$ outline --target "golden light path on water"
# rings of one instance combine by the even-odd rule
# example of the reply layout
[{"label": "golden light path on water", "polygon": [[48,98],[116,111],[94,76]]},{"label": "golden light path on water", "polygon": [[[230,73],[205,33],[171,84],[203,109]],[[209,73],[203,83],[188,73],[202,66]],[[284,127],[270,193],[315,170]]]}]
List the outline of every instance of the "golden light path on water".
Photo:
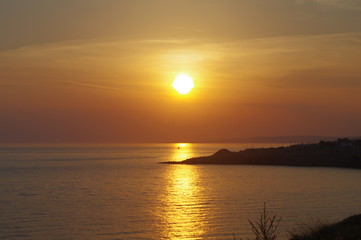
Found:
[{"label": "golden light path on water", "polygon": [[[172,165],[168,167],[167,178],[167,185],[164,196],[164,211],[162,217],[162,221],[165,225],[164,233],[165,239],[179,240],[184,239],[198,239],[207,229],[207,222],[205,218],[205,208],[199,197],[202,191],[199,179],[198,168],[194,166],[182,165]],[[192,157],[192,150],[190,144],[176,144],[177,148],[173,156],[173,161],[180,161]]]},{"label": "golden light path on water", "polygon": [[172,156],[171,157],[171,161],[182,161],[186,159],[194,157],[193,156],[193,152],[191,144],[185,143],[177,143],[173,145],[175,150]]}]

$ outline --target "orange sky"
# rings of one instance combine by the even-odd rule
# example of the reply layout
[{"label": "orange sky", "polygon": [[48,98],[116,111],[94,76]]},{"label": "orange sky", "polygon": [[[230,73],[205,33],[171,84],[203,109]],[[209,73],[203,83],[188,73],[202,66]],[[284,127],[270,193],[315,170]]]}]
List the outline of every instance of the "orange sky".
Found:
[{"label": "orange sky", "polygon": [[[361,136],[361,2],[357,0],[243,0],[188,0],[178,1],[160,0],[84,1],[13,0],[0,2],[0,30],[0,143],[112,142],[185,142],[217,140],[258,136],[312,135],[327,136]],[[173,80],[178,73],[187,73],[195,78],[196,86],[190,94],[183,96],[176,93],[170,86]]]}]

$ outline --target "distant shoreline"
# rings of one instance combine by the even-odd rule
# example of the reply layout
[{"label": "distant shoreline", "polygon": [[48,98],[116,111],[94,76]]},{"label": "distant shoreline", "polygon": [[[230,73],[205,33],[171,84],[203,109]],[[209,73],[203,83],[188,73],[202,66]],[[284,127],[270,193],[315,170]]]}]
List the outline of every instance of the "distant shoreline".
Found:
[{"label": "distant shoreline", "polygon": [[[186,140],[150,141],[145,142],[143,141],[123,141],[115,142],[91,142],[93,141],[85,142],[80,141],[68,142],[63,142],[59,141],[49,142],[50,141],[43,142],[39,141],[33,142],[24,142],[20,141],[10,142],[0,142],[0,146],[4,147],[11,146],[77,146],[88,146],[86,145],[94,146],[105,145],[103,146],[111,145],[118,146],[116,145],[132,144],[173,144],[182,142],[198,144],[244,144],[242,143],[257,144],[298,144],[302,143],[306,144],[315,143],[322,141],[336,141],[339,137],[331,136],[325,136],[303,135],[296,135],[292,136],[260,136],[239,138],[225,139],[200,139]],[[350,136],[345,138],[352,140],[361,139],[361,136]]]},{"label": "distant shoreline", "polygon": [[160,164],[202,164],[247,165],[262,165],[285,166],[323,167],[329,167],[352,168],[361,169],[361,140],[352,140],[345,138],[334,141],[321,141],[317,144],[297,144],[286,147],[266,148],[248,149],[237,152],[232,152],[226,149],[222,149],[210,156],[199,157],[187,159],[179,162],[172,161],[164,162],[160,162]]}]

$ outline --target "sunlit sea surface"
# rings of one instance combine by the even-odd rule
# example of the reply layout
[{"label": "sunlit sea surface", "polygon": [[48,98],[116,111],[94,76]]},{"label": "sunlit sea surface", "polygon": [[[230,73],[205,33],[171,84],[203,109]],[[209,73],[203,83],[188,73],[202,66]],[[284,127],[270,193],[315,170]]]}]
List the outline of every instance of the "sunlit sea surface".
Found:
[{"label": "sunlit sea surface", "polygon": [[0,146],[0,239],[23,239],[50,240],[85,239],[89,240],[112,239],[232,239],[234,234],[245,239],[252,236],[248,219],[253,220],[258,218],[265,202],[270,212],[283,217],[280,226],[282,240],[286,238],[288,232],[298,226],[318,222],[331,222],[340,220],[351,215],[361,213],[361,170],[329,168],[205,165],[198,166],[176,165],[161,165],[156,163],[163,161],[177,161],[196,156],[209,155],[222,148],[238,151],[247,148],[271,146],[267,144],[136,144],[132,145],[68,146]]}]

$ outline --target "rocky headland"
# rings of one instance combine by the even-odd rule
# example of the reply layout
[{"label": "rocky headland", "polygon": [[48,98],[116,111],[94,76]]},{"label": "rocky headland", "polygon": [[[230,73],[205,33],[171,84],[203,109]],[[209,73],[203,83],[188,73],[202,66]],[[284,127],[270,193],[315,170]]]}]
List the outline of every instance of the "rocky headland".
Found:
[{"label": "rocky headland", "polygon": [[317,144],[297,144],[286,147],[268,148],[247,149],[237,152],[232,152],[226,149],[222,149],[210,156],[199,157],[187,159],[179,162],[160,162],[163,164],[223,164],[246,165],[275,165],[286,166],[329,167],[356,168],[361,168],[361,139],[356,140],[352,140],[345,138],[347,139],[339,139],[336,141],[322,141]]}]

